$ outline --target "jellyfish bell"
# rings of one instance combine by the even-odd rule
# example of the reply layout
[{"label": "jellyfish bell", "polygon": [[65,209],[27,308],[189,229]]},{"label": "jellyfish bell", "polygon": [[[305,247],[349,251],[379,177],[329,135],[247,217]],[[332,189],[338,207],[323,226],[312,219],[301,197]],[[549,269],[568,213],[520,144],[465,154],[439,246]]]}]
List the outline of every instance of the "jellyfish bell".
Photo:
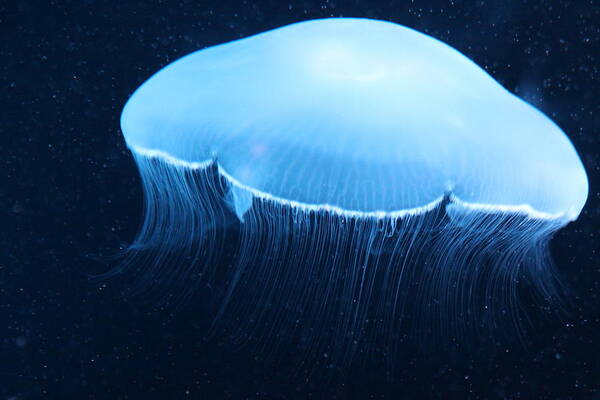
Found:
[{"label": "jellyfish bell", "polygon": [[[438,322],[445,309],[464,314],[477,302],[510,304],[515,277],[523,272],[533,277],[544,296],[553,296],[546,245],[553,232],[578,216],[587,199],[588,179],[575,149],[561,129],[539,111],[510,93],[468,58],[436,39],[397,24],[367,19],[335,18],[302,22],[196,52],[170,64],[148,79],[126,103],[121,120],[124,137],[138,164],[145,189],[146,216],[132,253],[147,265],[145,272],[157,280],[189,282],[191,275],[201,280],[218,273],[225,232],[220,228],[232,213],[238,230],[235,259],[222,280],[223,289],[217,314],[219,320],[231,320],[244,338],[254,331],[291,332],[318,342],[318,328],[338,329],[345,349],[369,331],[390,336],[410,302],[428,306]],[[373,317],[382,324],[382,330],[366,326]],[[146,248],[155,255],[140,256]]]},{"label": "jellyfish bell", "polygon": [[[245,39],[199,51],[170,64],[141,86],[125,107],[122,118],[123,133],[130,148],[140,154],[164,154],[184,163],[204,163],[217,158],[220,171],[240,186],[257,194],[306,205],[327,205],[347,211],[386,213],[420,208],[439,200],[447,191],[466,203],[511,207],[549,217],[576,218],[587,196],[586,176],[576,153],[563,132],[541,113],[511,94],[471,61],[443,43],[408,28],[386,22],[363,19],[326,19],[299,23]],[[243,204],[238,204],[240,217],[245,211]]]}]

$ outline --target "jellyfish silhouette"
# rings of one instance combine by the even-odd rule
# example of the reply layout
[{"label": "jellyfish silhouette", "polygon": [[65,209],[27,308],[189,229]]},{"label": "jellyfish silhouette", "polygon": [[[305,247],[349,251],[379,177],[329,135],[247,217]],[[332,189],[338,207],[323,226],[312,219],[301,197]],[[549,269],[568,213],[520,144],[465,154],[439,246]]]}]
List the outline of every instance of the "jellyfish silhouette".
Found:
[{"label": "jellyfish silhouette", "polygon": [[468,329],[499,328],[504,318],[519,324],[519,282],[525,282],[544,300],[554,299],[560,291],[547,246],[554,232],[578,216],[587,198],[587,178],[580,159],[564,132],[542,113],[510,93],[469,59],[436,39],[397,24],[367,19],[334,18],[301,22],[236,41],[198,51],[168,65],[145,82],[127,102],[120,120],[125,139],[139,168],[145,194],[145,220],[121,270],[136,265],[140,285],[159,286],[169,295],[184,297],[200,291],[211,300],[214,322],[234,343],[257,337],[295,338],[304,349],[323,349],[347,359],[375,340],[391,353],[404,327],[456,337]]}]

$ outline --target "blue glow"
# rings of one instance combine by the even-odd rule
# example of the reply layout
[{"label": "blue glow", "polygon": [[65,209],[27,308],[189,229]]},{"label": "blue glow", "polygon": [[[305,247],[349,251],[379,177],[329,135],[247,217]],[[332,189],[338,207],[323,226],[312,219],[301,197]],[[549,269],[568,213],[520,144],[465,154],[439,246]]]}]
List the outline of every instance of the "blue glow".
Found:
[{"label": "blue glow", "polygon": [[[210,293],[210,304],[218,304],[215,317],[235,339],[268,333],[279,338],[298,335],[312,352],[334,348],[337,359],[346,362],[362,347],[381,339],[392,353],[407,314],[426,330],[441,330],[456,338],[468,327],[498,329],[497,318],[520,322],[516,285],[528,278],[544,301],[559,297],[547,246],[554,232],[579,215],[587,199],[588,183],[581,161],[567,137],[548,117],[507,91],[465,56],[437,40],[400,25],[375,20],[339,18],[303,22],[194,53],[172,63],[147,80],[127,102],[121,120],[124,137],[138,164],[145,193],[145,221],[121,269],[139,264],[139,285],[162,285],[171,297]],[[333,338],[329,343],[320,333],[325,332]]]}]

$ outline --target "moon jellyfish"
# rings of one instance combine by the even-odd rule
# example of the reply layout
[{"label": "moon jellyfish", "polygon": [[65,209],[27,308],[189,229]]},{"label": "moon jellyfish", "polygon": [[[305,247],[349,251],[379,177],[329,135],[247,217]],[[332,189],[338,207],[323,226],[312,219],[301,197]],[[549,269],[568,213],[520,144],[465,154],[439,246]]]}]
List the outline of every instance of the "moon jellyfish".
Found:
[{"label": "moon jellyfish", "polygon": [[336,355],[343,361],[379,342],[382,353],[391,353],[408,326],[420,333],[439,332],[452,338],[482,327],[501,330],[507,320],[519,323],[521,282],[544,300],[552,300],[560,291],[547,246],[554,232],[579,216],[587,197],[588,183],[582,163],[566,135],[544,114],[507,91],[467,57],[436,39],[397,24],[367,19],[329,18],[298,23],[192,53],[168,65],[145,82],[126,103],[121,120],[122,132],[139,168],[145,196],[145,220],[124,264],[137,266],[136,282],[161,288],[170,297],[184,297],[200,292],[207,300],[214,324],[234,343],[258,338],[294,339],[299,347]]}]

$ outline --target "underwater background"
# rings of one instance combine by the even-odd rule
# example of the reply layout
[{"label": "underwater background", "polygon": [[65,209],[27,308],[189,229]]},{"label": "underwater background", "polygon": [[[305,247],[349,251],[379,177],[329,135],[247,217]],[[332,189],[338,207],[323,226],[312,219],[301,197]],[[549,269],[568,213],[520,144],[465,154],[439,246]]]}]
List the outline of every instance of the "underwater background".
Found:
[{"label": "underwater background", "polygon": [[[3,172],[0,185],[0,399],[349,399],[600,399],[600,4],[596,0],[550,1],[533,0],[429,1],[104,1],[9,1],[0,3],[0,84],[2,89],[0,131]],[[570,290],[571,304],[560,318],[532,301],[526,311],[531,318],[527,341],[497,339],[493,334],[474,343],[459,338],[434,351],[407,345],[397,359],[392,378],[376,360],[348,368],[342,375],[334,365],[310,374],[292,373],[297,349],[283,349],[279,364],[270,364],[248,346],[232,347],[227,338],[203,341],[205,323],[200,303],[162,305],[144,296],[128,296],[119,281],[95,282],[89,277],[115,267],[119,250],[132,241],[141,221],[142,190],[135,164],[124,144],[119,125],[120,110],[136,88],[159,68],[193,51],[299,21],[330,16],[379,18],[409,26],[446,42],[476,62],[509,90],[541,109],[565,131],[580,154],[590,181],[589,199],[579,219],[558,232],[551,243],[553,258]]]}]

